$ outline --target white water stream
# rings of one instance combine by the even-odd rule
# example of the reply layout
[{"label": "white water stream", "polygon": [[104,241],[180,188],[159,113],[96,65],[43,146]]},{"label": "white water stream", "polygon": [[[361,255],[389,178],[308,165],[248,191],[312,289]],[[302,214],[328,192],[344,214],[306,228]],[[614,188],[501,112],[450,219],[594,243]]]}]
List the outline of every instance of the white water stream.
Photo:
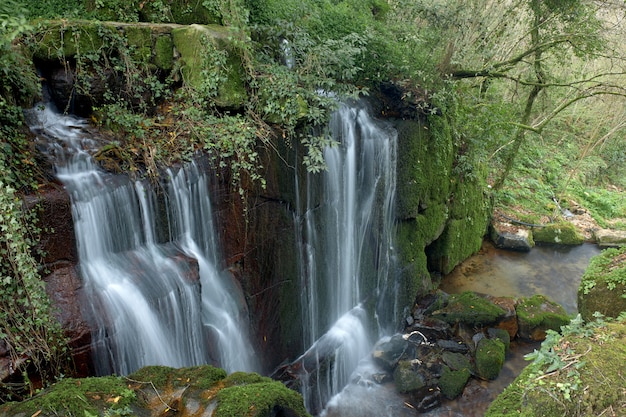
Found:
[{"label": "white water stream", "polygon": [[310,364],[310,357],[316,357],[312,369],[305,369],[302,378],[305,384],[302,391],[308,410],[316,413],[347,385],[360,361],[369,355],[374,342],[384,333],[394,316],[395,296],[390,272],[393,266],[393,242],[395,182],[396,134],[394,130],[372,119],[364,108],[344,106],[334,114],[330,124],[330,133],[338,145],[326,149],[324,155],[328,170],[321,175],[307,177],[306,201],[296,223],[298,240],[302,241],[300,254],[304,344],[311,347],[303,355],[303,363]]},{"label": "white water stream", "polygon": [[[35,122],[32,128],[55,156],[57,175],[70,193],[79,258],[80,273],[89,304],[87,313],[93,320],[92,344],[97,373],[125,375],[147,365],[162,365],[180,367],[211,363],[229,371],[252,371],[257,369],[252,349],[247,339],[248,327],[241,292],[229,276],[220,269],[220,252],[213,225],[208,178],[194,163],[170,173],[164,186],[165,197],[159,206],[156,191],[148,182],[131,181],[125,176],[106,174],[99,169],[87,151],[93,144],[86,133],[86,122],[70,116],[59,115],[48,107],[35,109]],[[157,224],[166,230],[157,230]]]}]

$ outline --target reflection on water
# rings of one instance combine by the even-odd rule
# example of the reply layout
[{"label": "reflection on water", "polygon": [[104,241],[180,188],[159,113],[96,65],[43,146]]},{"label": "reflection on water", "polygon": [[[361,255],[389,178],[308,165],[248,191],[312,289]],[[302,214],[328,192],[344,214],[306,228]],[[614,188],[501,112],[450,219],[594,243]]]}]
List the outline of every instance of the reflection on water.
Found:
[{"label": "reflection on water", "polygon": [[440,286],[443,291],[450,293],[459,293],[467,290],[498,296],[526,297],[538,294],[542,294],[560,304],[571,314],[577,311],[576,293],[582,276],[591,258],[602,251],[594,244],[586,244],[571,247],[561,246],[537,246],[528,253],[499,250],[489,242],[485,242],[479,253],[466,261],[443,279]]}]

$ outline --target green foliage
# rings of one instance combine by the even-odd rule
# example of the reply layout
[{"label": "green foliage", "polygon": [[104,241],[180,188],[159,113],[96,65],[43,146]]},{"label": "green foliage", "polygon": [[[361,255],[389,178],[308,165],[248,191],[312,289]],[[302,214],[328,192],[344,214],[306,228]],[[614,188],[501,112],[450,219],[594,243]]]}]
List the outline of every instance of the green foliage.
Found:
[{"label": "green foliage", "polygon": [[[36,372],[40,374],[44,383],[48,383],[63,372],[67,366],[65,362],[66,346],[60,325],[52,315],[51,306],[38,270],[38,264],[32,255],[31,248],[38,230],[28,230],[26,225],[33,222],[23,213],[22,202],[18,197],[14,188],[0,180],[0,321],[0,338],[7,347],[16,372],[22,372],[25,376],[25,385],[28,384],[28,367],[31,362]],[[1,384],[2,396],[10,398],[14,395],[19,395],[20,386],[14,391],[12,387]]]}]

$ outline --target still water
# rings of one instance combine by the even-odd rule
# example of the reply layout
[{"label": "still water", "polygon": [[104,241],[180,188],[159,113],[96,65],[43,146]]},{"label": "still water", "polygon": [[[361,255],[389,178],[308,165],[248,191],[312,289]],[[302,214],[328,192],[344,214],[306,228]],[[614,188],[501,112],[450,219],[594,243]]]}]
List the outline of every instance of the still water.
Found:
[{"label": "still water", "polygon": [[547,245],[537,246],[527,253],[501,250],[496,248],[489,242],[485,242],[479,252],[442,279],[440,287],[444,292],[457,293],[465,291],[473,291],[498,296],[529,297],[540,293],[562,305],[569,314],[574,314],[577,310],[576,294],[581,278],[589,262],[590,258],[600,253],[600,248],[594,244],[585,244],[571,247]]}]

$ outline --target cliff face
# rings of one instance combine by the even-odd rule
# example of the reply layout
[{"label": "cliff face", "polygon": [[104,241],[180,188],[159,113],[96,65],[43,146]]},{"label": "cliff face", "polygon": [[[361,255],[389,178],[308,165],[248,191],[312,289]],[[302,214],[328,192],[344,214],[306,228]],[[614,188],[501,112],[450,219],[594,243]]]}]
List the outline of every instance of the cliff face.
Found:
[{"label": "cliff face", "polygon": [[[452,134],[446,115],[433,110],[428,117],[416,110],[417,106],[402,99],[401,86],[390,89],[387,85],[371,97],[374,118],[386,118],[398,131],[397,192],[397,250],[400,262],[399,286],[401,311],[410,311],[415,298],[436,286],[435,274],[448,272],[459,262],[478,250],[487,225],[489,206],[484,193],[485,171],[465,175],[459,168],[460,157],[469,157]],[[283,361],[303,352],[299,300],[300,294],[294,224],[294,208],[296,204],[295,170],[305,169],[294,161],[299,145],[276,140],[269,146],[259,147],[259,161],[266,186],[244,179],[240,183],[245,192],[243,199],[230,179],[228,170],[217,170],[212,192],[226,266],[244,290],[255,335],[254,341],[268,372]],[[200,62],[197,52],[209,44],[217,51],[225,51],[227,58],[226,73],[221,74],[214,105],[225,111],[239,112],[247,96],[238,58],[223,28],[218,26],[97,23],[81,22],[52,22],[34,35],[37,40],[32,49],[33,62],[44,71],[43,75],[52,87],[52,97],[59,107],[89,117],[104,94],[123,94],[126,81],[111,71],[99,72],[94,68],[87,74],[75,72],[81,56],[102,50],[103,44],[112,47],[121,40],[131,46],[136,59],[163,76],[177,67],[184,78],[179,82],[202,85],[206,62]],[[59,185],[45,189],[35,198],[43,202],[42,224],[55,230],[42,233],[41,248],[48,254],[44,265],[52,272],[45,277],[50,295],[59,310],[58,316],[71,338],[80,375],[89,375],[89,332],[80,313],[81,283],[76,271],[77,258],[69,197]],[[74,88],[77,78],[87,79],[89,88],[82,93]]]}]

